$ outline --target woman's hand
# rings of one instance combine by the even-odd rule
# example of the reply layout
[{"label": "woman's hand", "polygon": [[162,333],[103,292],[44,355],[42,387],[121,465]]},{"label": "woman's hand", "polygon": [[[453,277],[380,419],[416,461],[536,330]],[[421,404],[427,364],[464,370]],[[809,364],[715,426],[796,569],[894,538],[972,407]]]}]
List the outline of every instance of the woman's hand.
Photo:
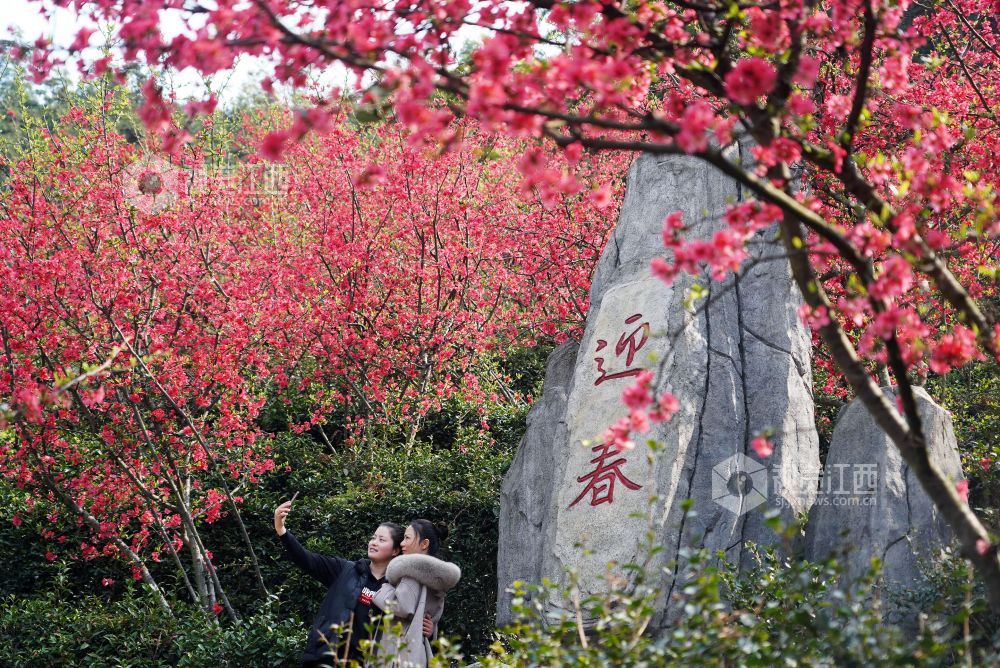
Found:
[{"label": "woman's hand", "polygon": [[284,524],[286,518],[290,511],[292,503],[290,500],[276,507],[274,514],[274,527],[278,536],[282,536],[286,531]]},{"label": "woman's hand", "polygon": [[433,636],[434,630],[434,623],[429,615],[425,615],[423,619],[423,633],[424,637],[429,638]]}]

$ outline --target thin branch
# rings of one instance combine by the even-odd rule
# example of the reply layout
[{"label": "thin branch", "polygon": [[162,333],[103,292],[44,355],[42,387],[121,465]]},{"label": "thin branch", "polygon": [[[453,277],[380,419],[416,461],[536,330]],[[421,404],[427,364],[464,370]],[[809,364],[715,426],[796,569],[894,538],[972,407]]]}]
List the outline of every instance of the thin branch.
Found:
[{"label": "thin branch", "polygon": [[952,0],[945,0],[952,11],[966,26],[970,31],[983,45],[991,53],[998,58],[1000,58],[1000,52],[983,37],[969,21],[965,14],[958,9],[953,3]]},{"label": "thin branch", "polygon": [[[105,314],[109,321],[145,374],[175,411],[191,429],[203,451],[211,470],[217,473],[216,462],[204,437],[187,412],[179,405],[162,385],[143,360],[134,350],[125,335],[110,314]],[[269,596],[252,543],[235,500],[223,474],[219,474],[218,479],[224,491],[248,550],[258,583],[265,596]]]},{"label": "thin branch", "polygon": [[[820,334],[845,377],[869,413],[894,444],[935,506],[942,514],[961,542],[964,554],[983,575],[991,608],[1000,612],[1000,557],[994,548],[981,555],[976,547],[980,541],[990,542],[987,531],[965,501],[960,498],[953,482],[947,478],[929,454],[922,432],[911,429],[881,388],[874,382],[852,344],[836,319],[831,318],[827,324],[819,328]],[[790,256],[790,263],[793,275],[807,304],[813,308],[824,307],[832,311],[833,306],[821,285],[817,281],[806,255]],[[780,223],[786,248],[792,250],[804,243],[803,225],[787,215]]]},{"label": "thin branch", "polygon": [[860,47],[861,57],[855,87],[855,94],[841,141],[842,146],[849,154],[853,145],[860,117],[864,108],[874,55],[874,41],[878,23],[871,0],[866,0],[864,12],[864,37]]},{"label": "thin branch", "polygon": [[962,56],[958,51],[955,45],[947,31],[942,31],[942,34],[952,50],[961,69],[980,101],[989,119],[993,121],[994,125],[1000,127],[992,107],[975,81]]}]

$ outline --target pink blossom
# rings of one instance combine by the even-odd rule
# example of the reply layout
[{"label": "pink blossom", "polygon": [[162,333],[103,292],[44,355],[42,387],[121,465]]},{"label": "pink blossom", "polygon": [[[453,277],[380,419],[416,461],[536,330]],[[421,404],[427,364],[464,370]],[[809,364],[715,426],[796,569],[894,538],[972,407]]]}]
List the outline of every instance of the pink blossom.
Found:
[{"label": "pink blossom", "polygon": [[740,234],[746,236],[766,227],[780,220],[783,214],[780,208],[775,205],[754,200],[749,200],[728,207],[724,216],[724,220],[729,227]]},{"label": "pink blossom", "polygon": [[726,94],[737,104],[750,105],[755,103],[757,98],[768,93],[773,89],[776,79],[776,73],[772,65],[767,61],[759,57],[753,57],[739,61],[736,65],[725,77]]},{"label": "pink blossom", "polygon": [[706,249],[710,254],[707,259],[709,264],[712,278],[716,280],[722,280],[728,271],[738,271],[743,261],[747,256],[744,236],[730,229],[723,229],[714,234],[710,245],[706,245]]},{"label": "pink blossom", "polygon": [[629,415],[629,427],[631,432],[642,433],[648,432],[650,428],[649,416],[643,410],[632,410]]},{"label": "pink blossom", "polygon": [[661,396],[655,407],[649,413],[649,418],[654,422],[665,422],[670,420],[678,411],[680,407],[679,402],[675,396],[669,392],[664,392]]},{"label": "pink blossom", "polygon": [[807,96],[797,93],[789,97],[788,106],[792,113],[798,116],[804,116],[815,112],[815,104]]},{"label": "pink blossom", "polygon": [[878,299],[892,299],[900,296],[910,289],[913,283],[913,276],[912,269],[908,261],[900,255],[892,255],[883,265],[882,272],[870,287],[869,292],[872,297]]},{"label": "pink blossom", "polygon": [[840,174],[843,164],[843,160],[846,156],[846,151],[838,144],[832,141],[827,141],[826,144],[827,149],[833,154],[833,169],[835,174]]},{"label": "pink blossom", "polygon": [[677,270],[675,266],[670,264],[667,260],[661,257],[654,257],[650,263],[651,271],[652,275],[661,280],[668,285],[672,284],[677,274]]},{"label": "pink blossom", "polygon": [[626,388],[622,394],[622,400],[629,409],[636,410],[644,409],[652,403],[652,397],[650,394],[650,386],[653,375],[650,371],[643,371],[638,375],[634,384]]},{"label": "pink blossom", "polygon": [[932,371],[938,374],[945,374],[953,368],[962,366],[976,356],[975,336],[970,329],[961,325],[956,325],[951,333],[943,335],[933,350],[929,364]]},{"label": "pink blossom", "polygon": [[619,452],[633,449],[635,446],[634,442],[629,439],[631,424],[630,419],[626,417],[619,420],[604,433],[604,441],[613,445]]},{"label": "pink blossom", "polygon": [[774,449],[772,441],[766,437],[762,436],[758,436],[751,441],[751,447],[757,455],[763,458],[769,457],[773,453]]},{"label": "pink blossom", "polygon": [[958,494],[961,500],[967,503],[968,501],[969,484],[967,480],[961,480],[956,483],[955,487]]},{"label": "pink blossom", "polygon": [[776,10],[766,11],[758,7],[750,7],[745,11],[750,19],[751,35],[752,41],[772,53],[783,50],[788,44],[788,32],[780,12]]},{"label": "pink blossom", "polygon": [[897,103],[893,105],[892,112],[893,118],[901,127],[912,130],[920,126],[923,113],[922,109],[918,106],[902,103]]},{"label": "pink blossom", "polygon": [[801,152],[799,144],[793,140],[786,138],[779,138],[767,145],[758,145],[753,147],[752,152],[756,160],[762,165],[770,167],[780,163],[792,164],[798,161],[801,156]]},{"label": "pink blossom", "polygon": [[36,390],[27,387],[17,390],[14,394],[14,406],[19,409],[25,420],[31,423],[37,423],[41,421],[42,415],[42,403],[40,393]]},{"label": "pink blossom", "polygon": [[172,124],[172,110],[170,105],[162,98],[161,91],[154,78],[150,77],[143,87],[142,92],[145,102],[139,109],[139,115],[146,127],[154,133],[162,133]]},{"label": "pink blossom", "polygon": [[820,69],[820,59],[804,55],[800,57],[798,67],[792,79],[793,83],[800,85],[804,88],[808,88],[812,87],[816,80]]},{"label": "pink blossom", "polygon": [[976,542],[976,552],[981,556],[986,555],[989,550],[991,546],[990,542],[984,539],[978,539]]},{"label": "pink blossom", "polygon": [[105,401],[105,388],[102,386],[94,390],[81,393],[81,398],[85,406],[92,408],[99,405]]},{"label": "pink blossom", "polygon": [[284,151],[285,145],[289,137],[289,133],[285,131],[275,131],[267,134],[262,142],[259,150],[261,155],[269,160],[276,161],[280,160]]},{"label": "pink blossom", "polygon": [[682,218],[682,212],[678,211],[670,214],[665,218],[662,230],[662,238],[665,247],[669,248],[674,247],[677,243],[678,237],[678,233],[684,229],[684,224]]},{"label": "pink blossom", "polygon": [[812,330],[815,330],[830,324],[830,318],[826,306],[820,305],[814,308],[806,304],[801,304],[798,310],[799,319]]},{"label": "pink blossom", "polygon": [[847,95],[835,94],[829,96],[825,104],[827,111],[835,118],[839,120],[846,118],[851,108],[852,98]]},{"label": "pink blossom", "polygon": [[95,31],[95,29],[86,27],[79,28],[75,38],[69,48],[71,52],[81,51],[88,46],[90,37]]},{"label": "pink blossom", "polygon": [[703,100],[697,100],[686,107],[679,122],[680,130],[676,137],[676,142],[681,149],[688,153],[693,153],[705,150],[708,145],[708,138],[707,131],[713,124],[715,120],[714,110]]},{"label": "pink blossom", "polygon": [[879,69],[879,78],[884,89],[894,93],[898,93],[902,92],[907,88],[908,80],[908,74],[907,69],[909,65],[909,58],[908,54],[902,53],[895,53],[884,60],[882,65]]},{"label": "pink blossom", "polygon": [[595,207],[599,209],[607,209],[613,202],[612,194],[610,188],[606,183],[590,193],[590,198]]},{"label": "pink blossom", "polygon": [[721,146],[728,146],[732,141],[732,130],[738,120],[736,116],[730,116],[717,120],[714,130],[717,142]]},{"label": "pink blossom", "polygon": [[576,165],[582,157],[583,147],[580,142],[574,142],[564,147],[564,155],[566,156],[567,162],[571,165]]},{"label": "pink blossom", "polygon": [[358,175],[355,181],[358,188],[364,190],[369,190],[377,186],[385,183],[386,179],[386,174],[385,169],[380,165],[372,164],[366,166]]}]

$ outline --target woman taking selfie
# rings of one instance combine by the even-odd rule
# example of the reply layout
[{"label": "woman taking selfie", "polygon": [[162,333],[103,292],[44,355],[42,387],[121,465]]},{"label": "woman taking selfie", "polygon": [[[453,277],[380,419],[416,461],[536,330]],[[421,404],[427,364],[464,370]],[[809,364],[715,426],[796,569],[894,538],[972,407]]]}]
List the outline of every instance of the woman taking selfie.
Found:
[{"label": "woman taking selfie", "polygon": [[[379,525],[368,542],[367,559],[352,560],[319,554],[305,549],[284,525],[292,504],[290,500],[277,507],[274,514],[274,527],[293,563],[327,587],[326,595],[313,622],[302,658],[303,668],[313,668],[343,664],[345,656],[347,660],[361,660],[360,641],[369,637],[367,626],[373,597],[384,583],[387,566],[400,551],[403,534],[401,526],[387,522]],[[344,640],[331,632],[332,625],[342,625],[349,636],[347,651],[338,650]]]},{"label": "woman taking selfie", "polygon": [[376,607],[392,614],[395,622],[402,625],[402,632],[396,633],[391,629],[384,629],[379,646],[378,656],[392,666],[424,668],[429,665],[432,650],[419,621],[428,615],[436,627],[443,613],[445,594],[460,580],[461,572],[458,566],[437,558],[443,541],[447,538],[448,530],[446,525],[433,526],[428,520],[416,519],[407,527],[401,546],[403,554],[389,564],[386,573],[387,582],[376,594],[373,602]]}]

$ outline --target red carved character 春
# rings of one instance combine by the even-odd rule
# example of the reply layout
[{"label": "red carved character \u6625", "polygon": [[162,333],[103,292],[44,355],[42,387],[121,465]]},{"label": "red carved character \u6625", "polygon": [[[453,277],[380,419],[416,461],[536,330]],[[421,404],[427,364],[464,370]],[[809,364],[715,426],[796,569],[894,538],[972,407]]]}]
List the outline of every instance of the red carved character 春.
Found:
[{"label": "red carved character \u6625", "polygon": [[605,503],[613,503],[615,486],[619,482],[629,489],[636,490],[642,487],[625,476],[621,468],[627,461],[622,455],[608,463],[609,458],[620,454],[613,444],[608,441],[591,449],[597,456],[589,462],[596,465],[596,469],[577,478],[578,483],[586,481],[584,489],[568,507],[572,508],[590,492],[590,505],[595,506]]}]

